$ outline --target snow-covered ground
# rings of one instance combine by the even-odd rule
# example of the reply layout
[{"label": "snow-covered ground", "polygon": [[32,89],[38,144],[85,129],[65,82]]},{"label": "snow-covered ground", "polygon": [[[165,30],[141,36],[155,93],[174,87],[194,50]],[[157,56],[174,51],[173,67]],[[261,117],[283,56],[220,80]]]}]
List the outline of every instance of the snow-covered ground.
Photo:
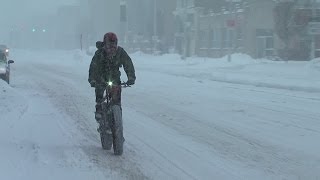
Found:
[{"label": "snow-covered ground", "polygon": [[[123,90],[123,105],[124,131],[126,139],[124,153],[121,157],[114,156],[112,151],[102,150],[96,129],[97,125],[94,119],[94,91],[87,82],[88,68],[91,58],[80,51],[52,51],[40,52],[20,50],[12,50],[10,57],[16,61],[12,66],[11,86],[7,85],[4,81],[0,81],[0,179],[79,179],[201,179],[254,180],[259,179],[320,180],[320,146],[318,142],[320,138],[320,60],[316,59],[310,62],[278,62],[261,59],[255,61],[246,55],[238,54],[234,55],[229,63],[227,59],[193,58],[182,60],[176,55],[153,56],[137,53],[131,55],[135,65],[137,77],[136,85]],[[127,79],[123,72],[123,80]]]}]

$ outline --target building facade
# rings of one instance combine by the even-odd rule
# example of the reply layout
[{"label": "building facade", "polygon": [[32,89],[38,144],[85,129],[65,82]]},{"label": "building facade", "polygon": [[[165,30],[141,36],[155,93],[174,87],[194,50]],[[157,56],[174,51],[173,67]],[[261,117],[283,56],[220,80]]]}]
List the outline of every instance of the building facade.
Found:
[{"label": "building facade", "polygon": [[[175,43],[175,50],[184,57],[193,55],[213,57],[221,57],[233,53],[245,53],[255,58],[278,58],[296,60],[302,60],[320,56],[320,2],[312,0],[282,0],[276,1],[254,0],[230,1],[222,6],[220,11],[208,11],[208,8],[195,7],[194,0],[177,0],[177,7],[174,13],[176,22]],[[275,14],[280,3],[287,3],[288,7],[280,10],[283,14]],[[288,17],[281,17],[283,15]]]},{"label": "building facade", "polygon": [[296,60],[305,59],[312,59],[316,57],[320,57],[320,1],[310,0],[296,0],[294,5],[291,11],[292,13],[289,23],[289,31],[291,31],[290,37],[292,37],[288,39],[288,53],[290,59],[295,58]]},{"label": "building facade", "polygon": [[196,51],[197,47],[196,48],[198,37],[198,15],[198,8],[196,8],[194,4],[194,0],[177,0],[176,3],[176,8],[174,12],[175,17],[176,31],[174,35],[174,44],[175,52],[181,54],[182,58],[191,56],[196,55]]},{"label": "building facade", "polygon": [[141,50],[150,53],[155,51],[168,52],[168,50],[173,43],[173,38],[175,29],[174,26],[174,17],[172,12],[174,11],[176,3],[172,0],[127,0],[125,1],[127,8],[127,40],[128,40],[127,44],[128,48],[132,51]]},{"label": "building facade", "polygon": [[245,53],[250,55],[255,58],[269,57],[276,56],[277,52],[276,50],[281,46],[281,42],[274,31],[274,27],[275,25],[273,17],[273,9],[276,3],[272,1],[253,1],[251,2],[232,3],[227,7],[222,8],[220,12],[201,15],[198,18],[199,23],[198,28],[198,38],[196,52],[199,56],[220,57],[232,53]]},{"label": "building facade", "polygon": [[[115,32],[119,34],[120,30],[120,0],[87,0],[87,2],[89,9],[90,22],[92,27],[92,35],[94,39],[98,40],[102,40],[103,36],[105,33],[110,31]],[[119,37],[122,38],[124,37]]]}]

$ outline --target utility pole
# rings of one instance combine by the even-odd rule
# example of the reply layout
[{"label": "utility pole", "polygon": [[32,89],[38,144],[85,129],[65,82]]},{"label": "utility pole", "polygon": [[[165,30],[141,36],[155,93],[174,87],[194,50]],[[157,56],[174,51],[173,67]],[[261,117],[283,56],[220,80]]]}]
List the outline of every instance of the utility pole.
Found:
[{"label": "utility pole", "polygon": [[[311,52],[310,50],[311,55],[310,56],[311,60],[315,58],[315,34],[312,33],[311,38]],[[316,17],[316,10],[315,8],[316,2],[317,1],[313,0],[312,5],[311,3],[312,18]]]},{"label": "utility pole", "polygon": [[153,22],[154,20],[153,27],[154,25],[153,29],[154,27],[154,33],[153,31],[155,37],[157,34],[157,4],[156,0],[154,0],[154,13]]},{"label": "utility pole", "polygon": [[154,50],[153,50],[155,54],[155,52],[157,47],[156,45],[158,40],[157,33],[157,0],[154,0],[154,5],[153,9],[154,7],[153,22],[153,39],[154,43],[153,46]]},{"label": "utility pole", "polygon": [[121,0],[120,3],[120,21],[122,29],[121,33],[122,33],[124,40],[124,45],[127,46],[128,46],[128,7],[127,9],[128,4],[126,0]]},{"label": "utility pole", "polygon": [[234,27],[233,28],[234,24],[234,18],[232,14],[233,14],[233,8],[232,6],[233,0],[227,0],[228,4],[228,11],[229,15],[228,15],[229,17],[226,24],[227,24],[227,38],[229,39],[230,43],[229,45],[229,42],[226,44],[228,49],[228,57],[227,55],[228,62],[231,62],[232,58],[231,60],[233,42],[231,38],[234,37],[230,34],[234,32],[232,30]]},{"label": "utility pole", "polygon": [[240,0],[227,0],[229,9],[229,18],[227,22],[227,35],[229,39],[230,43],[230,44],[226,45],[228,46],[228,62],[231,62],[232,58],[231,56],[234,52],[235,46],[235,32],[237,21],[236,22],[237,16],[237,11],[235,7],[235,3],[240,2]]},{"label": "utility pole", "polygon": [[81,32],[80,37],[80,48],[82,52],[83,49],[83,34]]},{"label": "utility pole", "polygon": [[[231,60],[232,56],[231,58],[232,52],[232,47],[233,43],[231,38],[233,37],[231,35],[232,31],[232,27],[228,27],[228,32],[227,30],[228,34],[227,34],[229,37],[229,41],[231,42],[229,47],[228,48],[229,52],[228,53],[228,62],[231,62],[232,58]],[[234,21],[232,13],[233,13],[232,0],[229,0],[229,13],[232,20],[230,21]]]}]

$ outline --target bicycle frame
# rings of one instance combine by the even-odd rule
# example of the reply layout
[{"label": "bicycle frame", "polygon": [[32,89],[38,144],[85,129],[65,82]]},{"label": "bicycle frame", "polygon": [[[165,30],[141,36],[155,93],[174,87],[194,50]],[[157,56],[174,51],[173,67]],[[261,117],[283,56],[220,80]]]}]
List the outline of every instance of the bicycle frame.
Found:
[{"label": "bicycle frame", "polygon": [[[121,106],[121,85],[113,85],[109,86],[109,84],[106,88],[104,97],[103,98],[103,102],[101,103],[102,107],[102,119],[100,122],[100,127],[106,128],[108,129],[102,129],[109,132],[111,127],[110,126],[112,122],[112,111],[111,106],[116,105],[116,104]],[[109,128],[107,128],[108,126]]]}]

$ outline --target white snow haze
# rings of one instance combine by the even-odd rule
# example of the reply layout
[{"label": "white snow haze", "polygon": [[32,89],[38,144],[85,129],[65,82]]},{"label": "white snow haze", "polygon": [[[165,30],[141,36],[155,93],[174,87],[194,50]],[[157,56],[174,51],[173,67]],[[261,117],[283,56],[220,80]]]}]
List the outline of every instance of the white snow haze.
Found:
[{"label": "white snow haze", "polygon": [[[304,0],[285,1],[267,0],[8,0],[0,0],[0,164],[0,180],[140,180],[144,179],[167,180],[320,180],[320,2]],[[96,46],[96,41],[102,41],[106,32],[114,32],[118,38],[118,45],[126,51],[133,62],[136,78],[135,84],[122,89],[121,101],[124,139],[124,150],[121,156],[115,155],[113,150],[103,150],[97,123],[95,119],[95,90],[88,81],[89,67],[94,56],[102,59],[101,67],[108,66],[110,59],[103,55],[109,52]],[[128,81],[124,67],[120,67],[122,81]],[[111,60],[120,61],[118,54]]]}]

